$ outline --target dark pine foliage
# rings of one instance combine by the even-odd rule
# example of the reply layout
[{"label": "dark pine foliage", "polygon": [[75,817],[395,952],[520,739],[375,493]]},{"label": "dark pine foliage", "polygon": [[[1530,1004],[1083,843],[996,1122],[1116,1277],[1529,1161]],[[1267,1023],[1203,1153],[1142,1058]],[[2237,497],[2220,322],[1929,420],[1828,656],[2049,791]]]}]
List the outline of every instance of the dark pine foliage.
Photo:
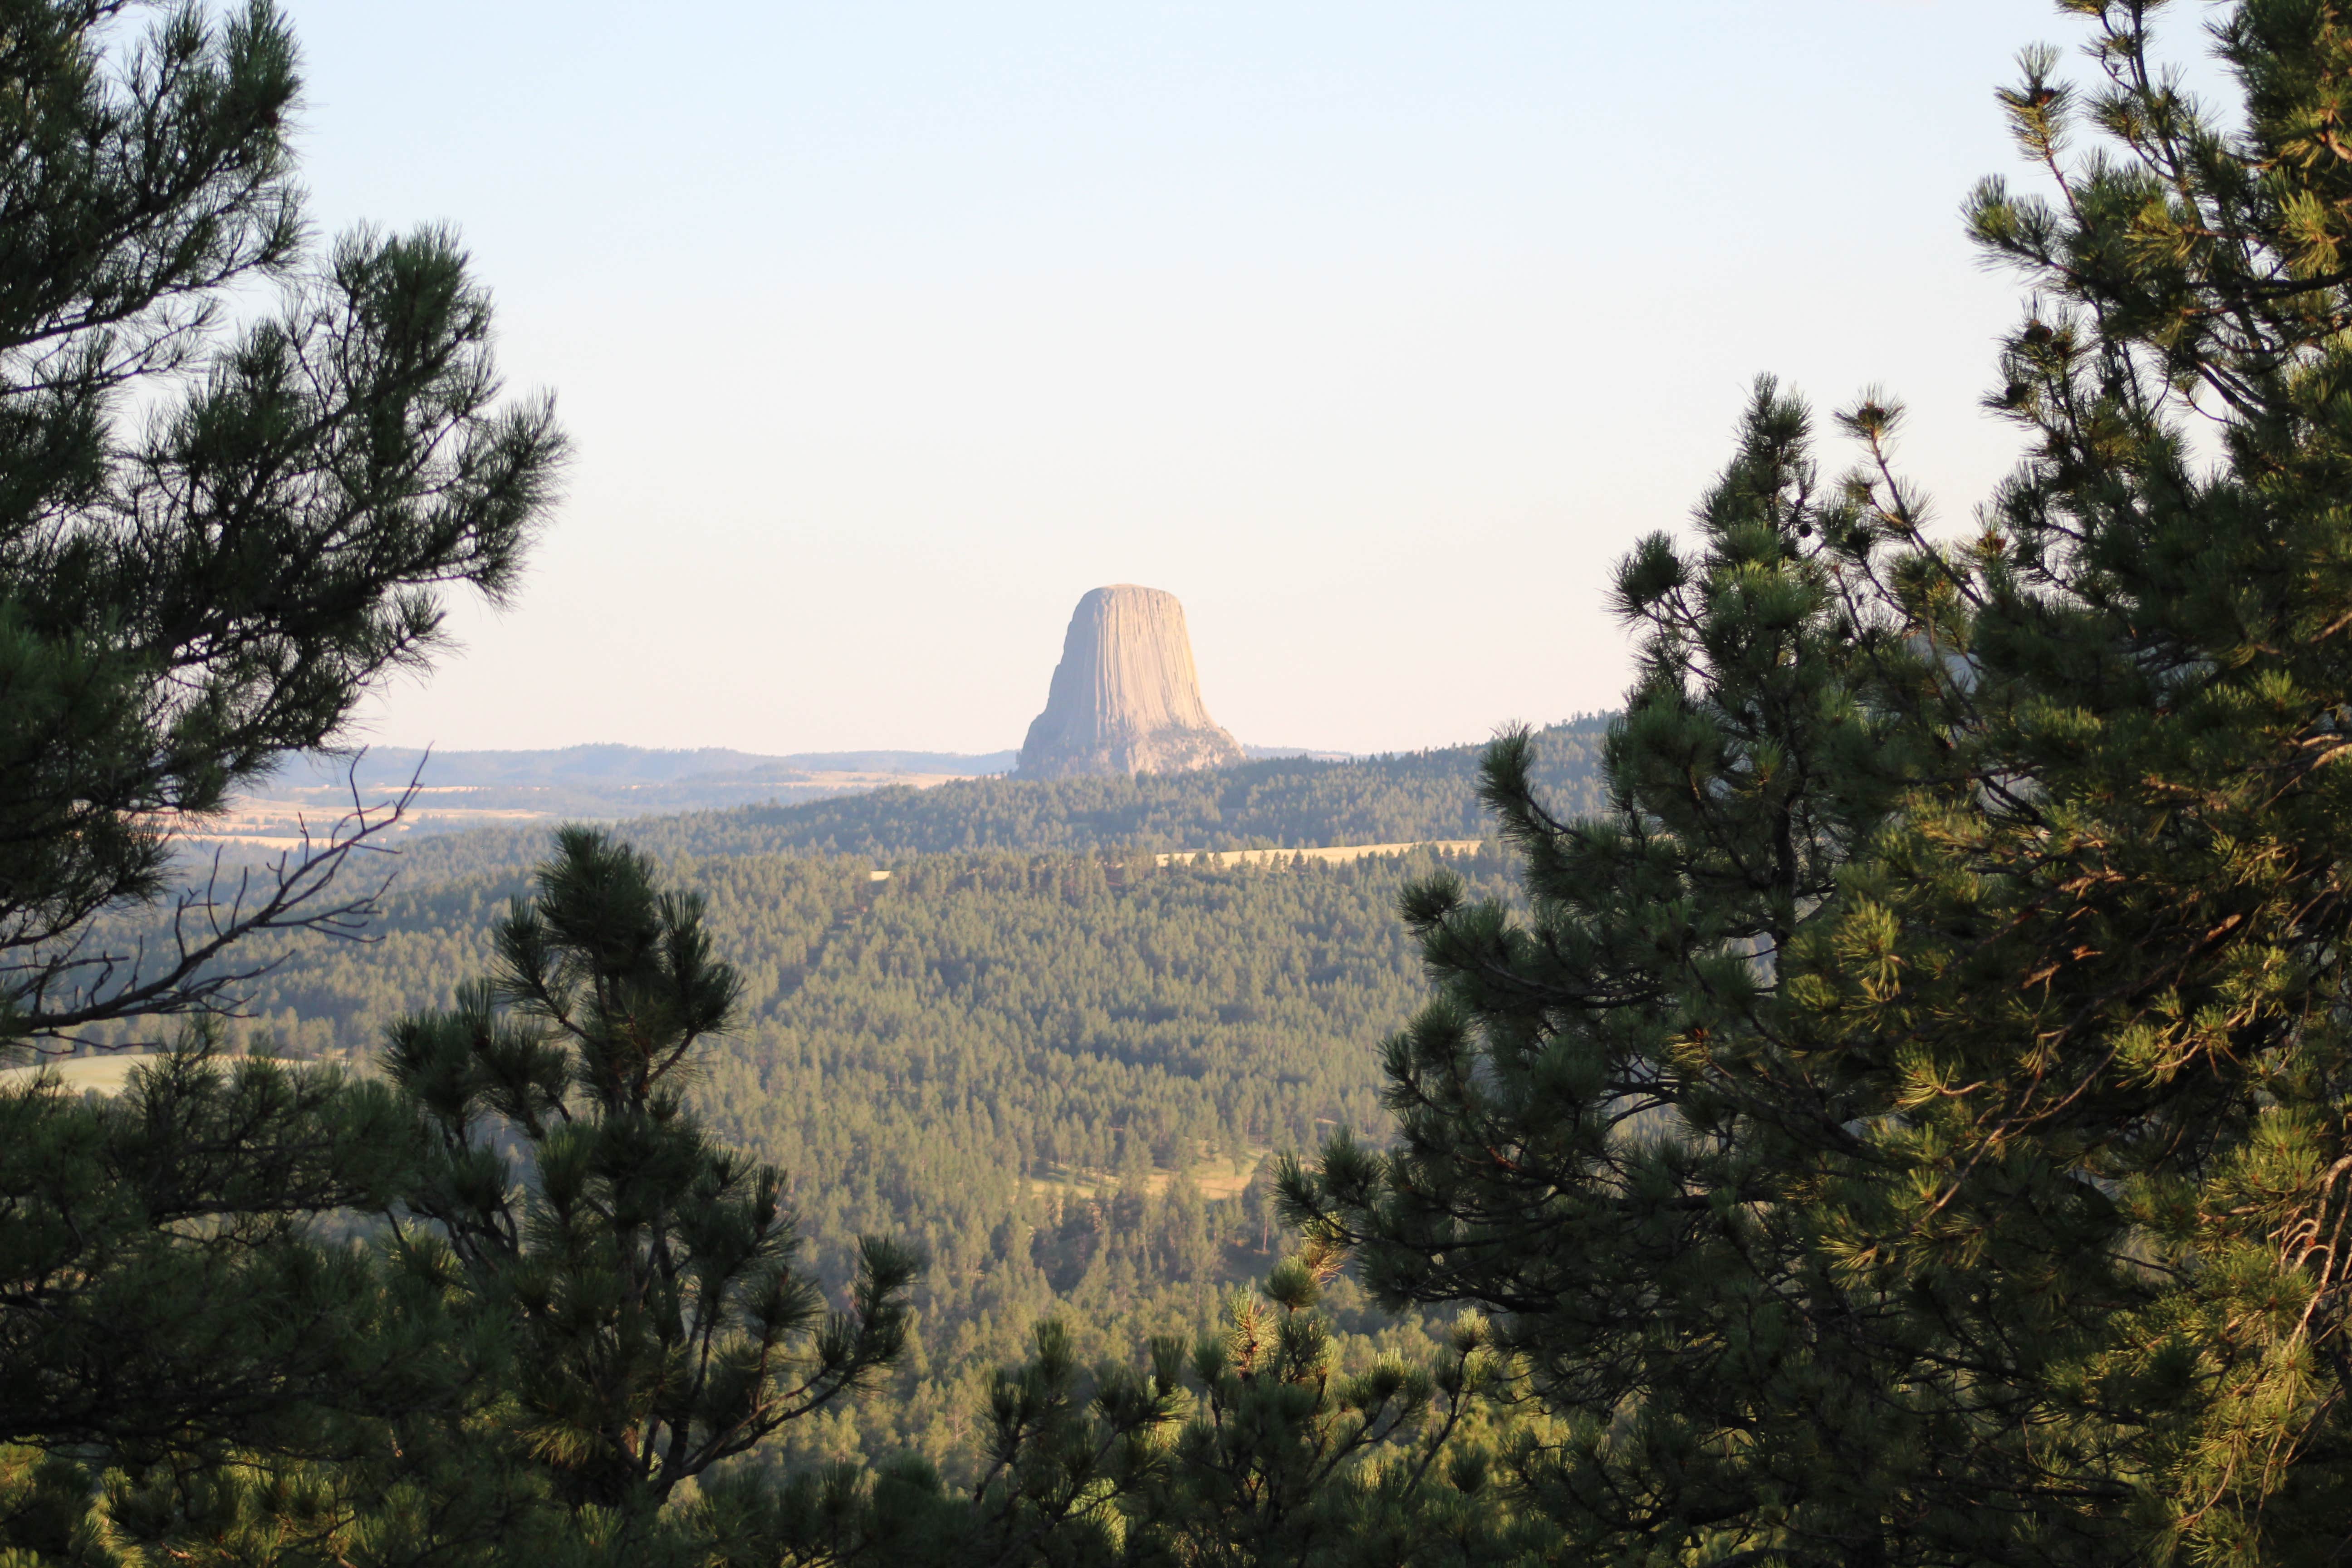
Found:
[{"label": "dark pine foliage", "polygon": [[549,1468],[559,1500],[641,1517],[658,1510],[678,1486],[874,1379],[903,1349],[913,1257],[883,1239],[865,1239],[849,1312],[827,1315],[823,1292],[793,1266],[798,1244],[779,1170],[715,1143],[686,1104],[685,1089],[738,1015],[742,985],[731,967],[711,957],[698,897],[659,889],[645,858],[591,829],[572,828],[496,931],[498,963],[489,979],[462,987],[455,1011],[404,1018],[390,1030],[383,1068],[424,1122],[430,1152],[409,1176],[392,1212],[402,1248],[450,1253],[481,1309],[510,1321],[515,1331],[513,1434],[518,1450]]},{"label": "dark pine foliage", "polygon": [[1286,1193],[1310,1228],[1360,1243],[1368,1277],[1389,1300],[1488,1304],[1560,1429],[1516,1457],[1525,1492],[1590,1551],[1779,1563],[2319,1563],[2343,1552],[2351,1499],[2352,1062],[2346,1037],[2352,520],[2346,513],[2352,163],[2335,132],[2352,84],[2345,20],[2309,0],[2251,0],[2221,15],[2211,36],[2244,96],[2226,111],[2199,106],[2150,58],[2153,5],[2087,3],[2088,85],[2035,49],[2003,101],[2051,195],[1981,186],[1968,209],[1978,239],[2033,287],[1991,400],[2027,437],[2026,460],[1960,540],[1932,540],[1888,456],[1899,413],[1874,397],[1841,416],[1864,460],[1834,487],[1815,481],[1802,409],[1765,388],[1692,544],[1646,543],[1620,574],[1621,607],[1641,630],[1643,676],[1607,749],[1608,811],[1565,822],[1540,809],[1516,740],[1489,759],[1487,792],[1528,869],[1525,918],[1432,882],[1410,901],[1439,998],[1390,1048],[1394,1151],[1336,1142]]}]

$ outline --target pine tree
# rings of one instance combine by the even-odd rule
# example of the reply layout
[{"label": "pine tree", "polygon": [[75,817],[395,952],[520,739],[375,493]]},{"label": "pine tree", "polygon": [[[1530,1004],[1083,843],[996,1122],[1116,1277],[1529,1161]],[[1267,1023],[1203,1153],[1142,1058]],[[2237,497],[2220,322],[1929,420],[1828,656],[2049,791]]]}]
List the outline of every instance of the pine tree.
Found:
[{"label": "pine tree", "polygon": [[[387,815],[365,812],[257,880],[179,891],[178,834],[294,751],[338,742],[367,691],[436,650],[445,588],[509,591],[551,499],[563,442],[545,400],[501,401],[486,297],[450,234],[349,234],[320,255],[308,243],[288,133],[300,98],[295,46],[282,16],[258,0],[215,20],[200,5],[173,6],[131,38],[125,0],[0,0],[0,1058],[60,1047],[99,1025],[138,1020],[177,1043],[116,1103],[90,1105],[44,1081],[0,1089],[0,1545],[66,1552],[53,1503],[80,1496],[89,1553],[194,1539],[266,1496],[236,1479],[275,1467],[276,1483],[407,1416],[459,1419],[470,1404],[434,1299],[321,1237],[320,1216],[387,1202],[410,1155],[412,1124],[381,1089],[253,1061],[224,1071],[210,1019],[236,1005],[238,940],[268,929],[353,930],[372,889],[336,878],[381,835]],[[136,950],[93,940],[99,918],[167,900],[180,916],[164,942]],[[294,1503],[271,1516],[299,1534]]]},{"label": "pine tree", "polygon": [[1907,657],[1902,638],[1853,616],[1829,544],[1868,526],[1842,488],[1821,495],[1806,410],[1768,381],[1756,389],[1735,458],[1697,511],[1697,549],[1649,539],[1619,571],[1620,609],[1643,627],[1640,680],[1603,753],[1613,812],[1597,820],[1558,822],[1534,795],[1527,735],[1501,740],[1487,759],[1487,795],[1526,861],[1529,917],[1465,900],[1444,875],[1407,894],[1407,913],[1442,984],[1440,996],[1388,1050],[1398,1148],[1379,1157],[1343,1139],[1328,1147],[1314,1179],[1294,1165],[1283,1173],[1288,1205],[1315,1235],[1360,1246],[1367,1283],[1391,1302],[1469,1300],[1486,1304],[1561,1430],[1549,1446],[1517,1456],[1518,1480],[1586,1550],[1754,1551],[1761,1544],[1874,1562],[1891,1500],[1915,1507],[1939,1478],[1916,1473],[1924,1407],[1875,1343],[1890,1307],[1841,1279],[1819,1234],[1819,1184],[1843,1173],[1820,1137],[1873,1112],[1867,1087],[1818,1081],[1780,1047],[1782,973],[1791,950],[1834,903],[1841,870],[1874,829],[1900,777],[1902,739],[1853,695],[1850,663]]},{"label": "pine tree", "polygon": [[[2069,86],[2055,51],[2032,50],[2005,102],[2054,200],[1984,185],[1969,206],[1976,237],[2034,284],[1992,401],[2028,435],[2028,458],[1959,541],[1933,539],[1889,457],[1899,411],[1869,398],[1843,418],[1864,462],[1813,504],[1796,412],[1762,396],[1692,552],[1653,541],[1620,574],[1621,604],[1643,629],[1643,676],[1607,752],[1612,809],[1599,820],[1554,821],[1529,787],[1523,740],[1496,748],[1487,791],[1528,867],[1525,920],[1431,884],[1410,902],[1442,990],[1390,1058],[1401,1144],[1387,1157],[1340,1143],[1287,1189],[1309,1226],[1361,1246],[1368,1275],[1389,1298],[1490,1305],[1565,1434],[1518,1455],[1518,1479],[1574,1536],[1597,1548],[1854,1563],[2304,1560],[2339,1548],[2346,1510],[2347,1070],[2343,1029],[2347,787],[2340,783],[2352,596],[2345,494],[2347,166],[2335,137],[2352,59],[2331,6],[2248,0],[2213,35],[2244,91],[2242,126],[2195,104],[2149,58],[2151,5],[2069,5],[2093,23],[2091,86]],[[2200,426],[2221,437],[2211,465],[2192,457]]]},{"label": "pine tree", "polygon": [[[1129,1558],[1202,1564],[1437,1563],[1467,1542],[1490,1548],[1507,1535],[1495,1510],[1467,1505],[1476,1470],[1458,1439],[1483,1408],[1496,1371],[1483,1320],[1465,1318],[1433,1365],[1390,1354],[1352,1375],[1340,1370],[1321,1293],[1344,1259],[1332,1248],[1312,1244],[1274,1267],[1256,1295],[1238,1294],[1227,1304],[1223,1332],[1202,1336],[1185,1358],[1181,1342],[1162,1341],[1154,1350],[1161,1368],[1189,1363],[1192,1405],[1162,1460],[1137,1468],[1134,1494],[1123,1501]],[[1483,1560],[1484,1552],[1460,1551],[1464,1562]]]},{"label": "pine tree", "polygon": [[1482,1321],[1465,1317],[1429,1364],[1391,1354],[1351,1374],[1337,1365],[1332,1322],[1318,1302],[1339,1258],[1314,1246],[1276,1266],[1258,1293],[1236,1293],[1219,1329],[1189,1344],[1177,1336],[1153,1337],[1142,1368],[1115,1359],[1090,1369],[1079,1363],[1066,1321],[1040,1322],[1032,1357],[992,1374],[981,1414],[982,1472],[967,1496],[952,1495],[920,1460],[902,1460],[864,1474],[846,1466],[771,1480],[738,1474],[709,1487],[691,1524],[708,1561],[738,1568],[876,1563],[983,1568],[1129,1563],[1475,1564],[1537,1560],[1555,1538],[1539,1521],[1517,1519],[1487,1485],[1497,1367]]},{"label": "pine tree", "polygon": [[[215,24],[194,5],[172,9],[135,45],[121,42],[124,0],[8,0],[0,8],[0,67],[11,103],[0,129],[0,1042],[73,1035],[100,1021],[178,1013],[224,993],[219,958],[243,933],[353,913],[352,897],[329,889],[367,820],[287,863],[268,889],[195,897],[163,952],[93,952],[75,943],[98,912],[162,896],[170,883],[175,825],[213,811],[291,752],[336,742],[363,693],[394,669],[416,667],[437,647],[445,584],[505,595],[548,505],[564,444],[545,400],[502,404],[490,353],[490,306],[449,233],[349,234],[321,258],[308,248],[288,132],[299,99],[295,47],[284,20],[262,0]],[[233,321],[232,290],[275,284],[278,308]]]},{"label": "pine tree", "polygon": [[651,1520],[679,1486],[872,1380],[903,1348],[913,1258],[884,1239],[863,1242],[849,1310],[827,1313],[820,1285],[793,1266],[797,1244],[779,1172],[714,1142],[685,1103],[684,1089],[738,1010],[740,984],[730,967],[711,958],[698,897],[659,889],[649,861],[595,830],[572,826],[497,932],[498,969],[490,980],[464,986],[454,1012],[406,1019],[393,1029],[383,1064],[425,1128],[429,1151],[391,1215],[419,1268],[450,1268],[480,1310],[513,1327],[511,1452],[545,1469],[558,1501],[633,1521]]},{"label": "pine tree", "polygon": [[[52,1080],[0,1095],[0,1147],[10,1185],[0,1195],[0,1255],[10,1271],[0,1322],[0,1409],[16,1458],[0,1463],[0,1543],[63,1553],[73,1530],[94,1528],[118,1541],[205,1530],[201,1518],[243,1513],[280,1481],[319,1494],[318,1458],[381,1450],[394,1424],[416,1417],[459,1422],[478,1406],[467,1328],[445,1312],[437,1292],[387,1276],[365,1252],[320,1243],[319,1215],[391,1202],[415,1153],[407,1116],[383,1089],[250,1059],[226,1069],[201,1042],[140,1068],[121,1096],[69,1100]],[[53,1517],[59,1494],[96,1508]],[[278,1480],[256,1487],[242,1479],[274,1469]]]}]

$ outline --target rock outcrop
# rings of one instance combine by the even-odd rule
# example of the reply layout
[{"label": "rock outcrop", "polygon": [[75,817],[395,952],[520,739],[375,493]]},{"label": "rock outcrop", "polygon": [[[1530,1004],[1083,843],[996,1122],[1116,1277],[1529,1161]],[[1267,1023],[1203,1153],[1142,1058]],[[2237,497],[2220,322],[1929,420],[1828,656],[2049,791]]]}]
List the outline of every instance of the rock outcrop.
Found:
[{"label": "rock outcrop", "polygon": [[1068,628],[1060,662],[1054,672],[1045,708],[1029,729],[1013,776],[1031,779],[1181,772],[1243,762],[1242,747],[1210,718],[1202,701],[1181,605],[1168,592],[1129,584],[1116,584],[1094,589],[1080,600]]}]

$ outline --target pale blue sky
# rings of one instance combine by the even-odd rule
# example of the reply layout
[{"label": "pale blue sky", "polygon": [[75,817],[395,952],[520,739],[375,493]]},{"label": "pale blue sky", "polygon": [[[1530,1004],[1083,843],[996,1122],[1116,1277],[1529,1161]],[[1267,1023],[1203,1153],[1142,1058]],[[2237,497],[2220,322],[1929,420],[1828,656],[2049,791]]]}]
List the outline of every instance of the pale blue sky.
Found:
[{"label": "pale blue sky", "polygon": [[1826,407],[1876,382],[1910,404],[1909,468],[1959,520],[2012,459],[2014,437],[1976,408],[2017,285],[1979,269],[1956,216],[1975,177],[2017,167],[1991,97],[2020,45],[2075,38],[2047,0],[1809,0],[1802,4],[709,4],[687,11],[576,0],[288,0],[309,58],[304,165],[320,224],[454,222],[499,300],[509,380],[553,389],[580,450],[567,501],[512,612],[459,614],[466,651],[379,703],[370,725],[387,743],[537,747],[592,741],[757,750],[1013,746],[1041,702],[1070,606],[1091,585],[1127,580],[1173,590],[1187,605],[1209,709],[1245,741],[1371,750],[1474,740],[1501,721],[1612,706],[1625,678],[1625,637],[1602,610],[1608,566],[1643,531],[1676,525],[1720,459],[1749,378],[1776,371]]}]

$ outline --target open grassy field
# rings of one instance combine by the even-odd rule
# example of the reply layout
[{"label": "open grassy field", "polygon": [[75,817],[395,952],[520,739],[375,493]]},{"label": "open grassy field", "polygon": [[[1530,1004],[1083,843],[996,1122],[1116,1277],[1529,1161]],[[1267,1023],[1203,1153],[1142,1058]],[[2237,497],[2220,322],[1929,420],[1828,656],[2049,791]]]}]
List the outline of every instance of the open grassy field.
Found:
[{"label": "open grassy field", "polygon": [[149,1053],[127,1052],[120,1055],[73,1058],[61,1061],[37,1063],[0,1069],[0,1093],[27,1086],[43,1073],[54,1074],[68,1089],[114,1094],[126,1088],[131,1071],[149,1058]]}]

